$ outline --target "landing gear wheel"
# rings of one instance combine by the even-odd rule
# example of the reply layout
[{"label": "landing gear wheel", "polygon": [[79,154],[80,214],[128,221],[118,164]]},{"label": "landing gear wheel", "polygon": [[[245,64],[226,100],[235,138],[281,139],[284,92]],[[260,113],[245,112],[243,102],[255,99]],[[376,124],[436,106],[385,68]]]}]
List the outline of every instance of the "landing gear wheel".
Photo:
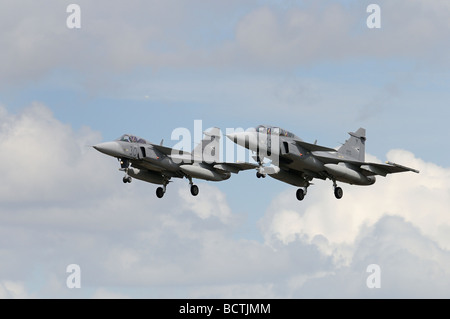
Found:
[{"label": "landing gear wheel", "polygon": [[165,192],[164,191],[163,187],[158,187],[156,190],[156,195],[158,198],[162,198],[163,197]]},{"label": "landing gear wheel", "polygon": [[123,177],[123,183],[131,183],[132,179],[130,176],[127,176]]},{"label": "landing gear wheel", "polygon": [[266,176],[266,174],[261,173],[257,172],[256,174],[257,178],[265,178]]},{"label": "landing gear wheel", "polygon": [[335,196],[337,199],[341,199],[343,196],[343,191],[341,187],[335,187],[334,192]]},{"label": "landing gear wheel", "polygon": [[191,185],[191,186],[190,190],[192,195],[195,196],[197,196],[199,192],[199,189],[197,185]]},{"label": "landing gear wheel", "polygon": [[299,188],[296,193],[296,196],[299,201],[302,201],[304,199],[305,195],[305,193],[303,189]]}]

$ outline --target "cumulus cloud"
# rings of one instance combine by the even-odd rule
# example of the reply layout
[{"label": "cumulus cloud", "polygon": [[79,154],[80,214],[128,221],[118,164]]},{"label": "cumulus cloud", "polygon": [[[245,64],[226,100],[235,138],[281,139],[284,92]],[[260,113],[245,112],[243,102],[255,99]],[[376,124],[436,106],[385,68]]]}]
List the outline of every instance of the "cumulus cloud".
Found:
[{"label": "cumulus cloud", "polygon": [[7,62],[0,65],[0,82],[6,85],[27,83],[51,75],[54,70],[62,70],[74,72],[90,85],[99,86],[98,76],[102,75],[103,83],[105,77],[129,72],[137,68],[190,67],[201,64],[201,58],[207,57],[211,48],[218,38],[222,39],[224,35],[217,37],[213,30],[221,34],[223,25],[227,25],[227,13],[233,13],[241,4],[237,1],[229,1],[225,4],[219,3],[211,4],[200,1],[187,3],[180,1],[149,1],[135,0],[130,2],[116,1],[90,2],[82,0],[77,2],[81,9],[81,29],[69,29],[66,25],[66,19],[70,14],[65,11],[70,2],[47,0],[42,5],[31,1],[24,1],[20,3],[4,2],[0,5],[2,15],[0,41],[3,49],[0,55],[1,60]]},{"label": "cumulus cloud", "polygon": [[[384,215],[372,226],[363,228],[358,236],[354,246],[355,250],[348,265],[336,267],[330,272],[319,278],[309,278],[291,295],[299,297],[351,298],[448,298],[449,294],[448,286],[450,282],[450,274],[447,266],[449,262],[450,254],[448,250],[444,250],[412,224],[400,216]],[[375,264],[379,267],[379,288],[371,288],[367,285],[367,281],[372,272],[368,267]]]},{"label": "cumulus cloud", "polygon": [[[0,295],[4,297],[214,297],[254,298],[329,297],[397,297],[448,296],[449,276],[446,266],[449,261],[447,229],[450,223],[445,210],[449,203],[448,169],[422,160],[407,151],[395,150],[388,152],[388,159],[417,168],[421,174],[404,173],[381,178],[371,188],[344,186],[345,197],[338,201],[333,197],[331,184],[320,182],[310,188],[305,201],[297,202],[293,188],[276,196],[259,224],[265,242],[240,238],[237,233],[244,218],[231,210],[227,197],[218,184],[198,182],[201,192],[196,198],[190,196],[187,182],[178,180],[170,184],[163,199],[156,199],[153,185],[137,181],[124,186],[115,159],[107,157],[84,145],[102,140],[100,134],[87,128],[77,131],[56,119],[44,104],[35,103],[17,114],[12,114],[4,107],[0,108],[1,147],[8,150],[7,160],[15,164],[14,175],[9,166],[1,166],[0,173],[12,179],[8,187],[2,186],[2,203],[0,207],[0,258]],[[66,266],[73,263],[81,266],[82,289],[74,291],[66,287]],[[381,267],[382,288],[376,291],[366,287],[367,265],[374,263]],[[45,186],[40,185],[47,179],[52,180]]]},{"label": "cumulus cloud", "polygon": [[[1,199],[3,203],[22,203],[72,200],[78,196],[94,196],[96,186],[100,185],[105,180],[85,179],[88,172],[93,176],[99,173],[104,167],[91,151],[89,146],[100,140],[100,135],[86,128],[82,129],[78,132],[74,132],[69,125],[60,122],[54,118],[51,111],[45,106],[39,103],[34,103],[19,115],[9,114],[5,108],[1,107],[2,118],[0,124],[1,144],[7,164],[2,167],[1,172],[7,182],[0,186]],[[84,183],[83,189],[75,189],[72,185],[79,185]]]},{"label": "cumulus cloud", "polygon": [[141,68],[159,69],[168,67],[174,69],[204,68],[233,69],[251,68],[268,69],[303,66],[319,62],[346,60],[360,57],[409,58],[425,57],[430,61],[448,62],[447,57],[448,47],[446,39],[450,33],[447,16],[450,9],[445,1],[434,1],[430,3],[418,0],[413,1],[379,2],[382,12],[382,29],[373,31],[366,27],[367,12],[363,3],[345,5],[333,2],[319,3],[306,1],[302,4],[282,7],[249,2],[244,6],[239,2],[230,1],[211,4],[201,1],[187,3],[178,1],[140,1],[126,2],[120,1],[94,2],[80,1],[82,25],[81,29],[71,30],[66,27],[66,3],[48,0],[45,5],[38,5],[32,1],[0,4],[2,14],[0,41],[3,49],[0,55],[1,61],[9,61],[0,65],[1,84],[20,83],[50,75],[52,71],[62,69],[81,73],[83,79],[91,85],[100,85],[94,80],[99,76],[122,74]]},{"label": "cumulus cloud", "polygon": [[[0,206],[0,297],[125,297],[130,296],[173,297],[429,297],[448,297],[449,277],[450,222],[447,212],[450,202],[449,169],[421,159],[421,155],[402,150],[390,150],[387,159],[419,169],[421,174],[404,173],[381,178],[371,187],[344,186],[344,199],[335,201],[330,183],[317,181],[301,204],[295,198],[295,189],[288,186],[284,192],[275,196],[259,224],[264,241],[241,239],[242,226],[247,212],[234,212],[221,184],[199,182],[200,194],[196,198],[190,196],[187,182],[178,180],[168,186],[168,192],[161,201],[155,197],[155,186],[138,181],[124,185],[116,162],[87,146],[102,140],[101,134],[87,127],[77,130],[55,118],[48,106],[35,101],[17,114],[0,105],[0,146],[2,153]],[[323,63],[363,59],[410,59],[444,69],[448,67],[449,5],[447,1],[380,1],[382,30],[368,30],[364,24],[367,16],[365,3],[305,2],[280,6],[270,3],[232,1],[211,3],[202,1],[122,1],[94,2],[80,0],[82,24],[80,31],[66,28],[67,3],[51,0],[0,3],[0,60],[0,82],[7,92],[10,85],[41,84],[40,79],[54,76],[59,86],[116,89],[110,82],[118,76],[134,97],[145,92],[151,100],[175,99],[203,104],[220,103],[227,114],[237,111],[254,119],[254,114],[272,120],[274,108],[288,111],[297,126],[299,114],[313,123],[326,123],[322,115],[328,112],[335,123],[337,117],[355,113],[362,120],[383,110],[383,105],[402,90],[391,79],[374,103],[367,103],[367,96],[377,95],[373,84],[340,83],[329,78],[288,75],[283,71]],[[66,265],[78,263],[82,270],[82,290],[74,292],[66,287]],[[381,265],[381,290],[368,289],[366,266],[373,263]],[[142,75],[130,80],[126,75],[136,70]],[[240,174],[229,181],[237,184],[246,175]],[[391,109],[388,117],[396,110],[404,117],[405,109]],[[210,70],[227,71],[219,76]],[[420,95],[429,103],[429,94]]]},{"label": "cumulus cloud", "polygon": [[[295,294],[299,296],[352,297],[428,297],[435,296],[446,297],[450,293],[447,288],[450,277],[447,267],[450,256],[450,250],[447,231],[450,225],[448,214],[450,187],[448,180],[449,169],[421,160],[408,151],[400,150],[392,150],[387,155],[388,160],[405,164],[420,170],[420,174],[404,173],[392,175],[385,178],[379,177],[375,185],[368,187],[361,187],[341,185],[345,191],[344,197],[337,202],[332,193],[331,183],[322,183],[310,187],[306,199],[301,203],[295,200],[294,191],[282,193],[274,200],[260,224],[266,243],[274,247],[278,247],[296,242],[309,243],[316,246],[323,254],[332,257],[335,268],[334,272],[315,280],[310,278]],[[368,289],[363,279],[367,278],[366,267],[371,264],[378,264],[382,270],[382,288],[378,291]],[[328,284],[330,289],[326,292],[322,290],[324,284]],[[342,291],[342,285],[348,285],[348,290]],[[377,160],[369,156],[372,161]]]},{"label": "cumulus cloud", "polygon": [[0,298],[3,299],[12,299],[14,298],[21,299],[29,297],[29,296],[23,283],[21,282],[17,282],[5,280],[5,281],[0,282]]},{"label": "cumulus cloud", "polygon": [[343,61],[360,57],[385,58],[405,58],[409,59],[424,58],[430,60],[438,58],[440,62],[447,61],[445,56],[437,54],[436,50],[448,52],[448,46],[442,42],[450,32],[450,27],[447,20],[449,7],[445,1],[438,1],[431,4],[421,1],[398,1],[394,3],[387,1],[376,2],[381,8],[382,29],[369,29],[366,24],[366,20],[369,15],[366,11],[367,3],[360,2],[345,6],[335,2],[318,3],[306,1],[303,5],[298,7],[280,8],[265,6],[256,8],[241,19],[236,28],[236,51],[242,57],[246,57],[246,63],[279,67],[288,66],[303,66],[325,61]]},{"label": "cumulus cloud", "polygon": [[[0,254],[3,261],[0,267],[1,295],[12,297],[22,296],[41,297],[63,296],[67,297],[90,296],[83,288],[94,291],[93,297],[110,296],[129,296],[130,291],[121,292],[121,286],[145,289],[146,296],[161,296],[157,287],[181,286],[183,297],[202,293],[207,285],[258,285],[261,280],[268,286],[267,279],[295,267],[311,272],[313,260],[322,260],[316,249],[308,251],[307,247],[298,247],[311,257],[299,266],[287,250],[275,253],[278,258],[273,258],[273,249],[256,241],[235,238],[234,232],[241,218],[231,211],[224,193],[215,186],[198,182],[201,192],[194,203],[185,193],[189,193],[188,184],[178,180],[168,186],[168,192],[162,200],[156,198],[153,185],[136,181],[128,185],[122,184],[117,162],[85,146],[100,141],[100,134],[87,128],[75,131],[68,125],[57,120],[44,104],[35,103],[17,114],[11,114],[2,106],[0,147],[8,151],[6,161],[14,164],[14,171],[8,166],[2,166],[0,173],[12,181],[5,187],[3,183],[0,211]],[[82,288],[79,292],[65,288],[67,264],[77,263],[81,269]],[[242,291],[254,291],[248,287]]]},{"label": "cumulus cloud", "polygon": [[[331,243],[353,243],[362,225],[372,225],[382,216],[386,214],[399,215],[412,222],[445,249],[450,248],[447,236],[442,230],[450,225],[450,221],[446,209],[450,203],[448,178],[449,170],[432,163],[427,163],[415,157],[412,153],[402,150],[392,150],[387,155],[387,159],[394,162],[402,163],[420,170],[420,174],[406,173],[388,175],[386,178],[378,177],[376,184],[370,187],[344,186],[346,196],[338,203],[332,195],[332,188],[330,183],[321,182],[309,188],[307,200],[300,207],[294,196],[287,192],[282,194],[275,199],[272,205],[272,216],[265,217],[274,222],[268,223],[272,228],[265,233],[269,236],[274,236],[285,243],[295,240],[299,236],[306,236],[310,242],[317,235],[324,235]],[[377,159],[369,155],[367,160],[378,161]]]},{"label": "cumulus cloud", "polygon": [[[184,191],[179,192],[185,201],[185,208],[190,209],[194,212],[197,213],[200,218],[204,219],[208,218],[212,216],[217,216],[222,222],[226,222],[230,218],[231,214],[229,207],[225,204],[226,202],[223,194],[218,192],[211,192],[211,186],[201,187],[206,188],[207,194],[207,198],[203,197],[197,202],[194,197],[190,196]],[[213,202],[208,200],[213,196]]]},{"label": "cumulus cloud", "polygon": [[254,59],[259,64],[265,64],[281,66],[286,65],[299,65],[306,64],[321,57],[328,56],[330,48],[336,56],[336,47],[341,51],[348,46],[347,35],[355,17],[339,5],[333,5],[325,7],[313,6],[304,9],[278,10],[267,7],[257,8],[242,19],[237,26],[236,35],[236,45],[243,54]]}]

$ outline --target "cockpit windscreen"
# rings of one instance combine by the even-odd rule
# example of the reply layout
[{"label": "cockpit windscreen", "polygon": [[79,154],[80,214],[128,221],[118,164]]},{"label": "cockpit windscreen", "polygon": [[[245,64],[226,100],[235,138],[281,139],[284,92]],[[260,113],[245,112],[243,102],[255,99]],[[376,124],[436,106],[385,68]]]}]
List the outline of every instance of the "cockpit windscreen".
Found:
[{"label": "cockpit windscreen", "polygon": [[146,140],[136,136],[127,134],[125,134],[116,140],[121,141],[133,143],[138,143],[147,144],[147,142]]}]

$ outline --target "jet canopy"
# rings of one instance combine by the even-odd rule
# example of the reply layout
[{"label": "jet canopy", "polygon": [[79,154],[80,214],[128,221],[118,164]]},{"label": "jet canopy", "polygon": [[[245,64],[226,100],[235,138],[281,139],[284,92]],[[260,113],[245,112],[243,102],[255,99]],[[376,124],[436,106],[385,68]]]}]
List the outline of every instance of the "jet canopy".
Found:
[{"label": "jet canopy", "polygon": [[117,141],[121,141],[133,143],[138,143],[147,144],[147,141],[144,139],[133,135],[125,134],[123,135],[117,139]]},{"label": "jet canopy", "polygon": [[276,127],[265,125],[260,125],[256,127],[256,131],[260,133],[276,135],[299,139],[296,135],[288,131],[278,127]]}]

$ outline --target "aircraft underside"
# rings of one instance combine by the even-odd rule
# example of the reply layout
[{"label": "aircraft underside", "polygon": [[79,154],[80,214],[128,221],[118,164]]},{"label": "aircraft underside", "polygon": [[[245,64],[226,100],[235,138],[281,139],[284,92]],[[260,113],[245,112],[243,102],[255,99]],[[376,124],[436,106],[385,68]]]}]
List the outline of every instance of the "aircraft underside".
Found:
[{"label": "aircraft underside", "polygon": [[125,167],[127,164],[129,165],[128,161],[119,160],[121,163],[121,170],[125,172],[125,176],[123,178],[123,183],[131,183],[133,178],[147,182],[155,184],[162,185],[156,189],[156,195],[158,198],[162,198],[167,190],[167,185],[169,184],[171,177],[181,178],[186,177],[189,181],[190,191],[193,196],[197,196],[199,193],[199,187],[192,182],[192,177],[187,175],[180,171],[176,173],[160,171],[161,172],[152,171],[145,168],[137,168],[129,166]]},{"label": "aircraft underside", "polygon": [[333,164],[326,164],[321,166],[325,169],[322,171],[315,171],[305,168],[300,172],[297,170],[293,170],[287,167],[279,168],[278,167],[269,169],[261,166],[255,175],[259,178],[263,178],[267,175],[273,178],[284,182],[294,186],[300,187],[296,192],[296,198],[301,201],[306,196],[308,187],[313,184],[311,182],[314,178],[323,180],[330,179],[333,183],[334,194],[337,199],[341,199],[343,196],[343,189],[337,185],[338,181],[353,185],[370,185],[374,184],[376,180],[374,176],[366,176],[348,166]]}]

